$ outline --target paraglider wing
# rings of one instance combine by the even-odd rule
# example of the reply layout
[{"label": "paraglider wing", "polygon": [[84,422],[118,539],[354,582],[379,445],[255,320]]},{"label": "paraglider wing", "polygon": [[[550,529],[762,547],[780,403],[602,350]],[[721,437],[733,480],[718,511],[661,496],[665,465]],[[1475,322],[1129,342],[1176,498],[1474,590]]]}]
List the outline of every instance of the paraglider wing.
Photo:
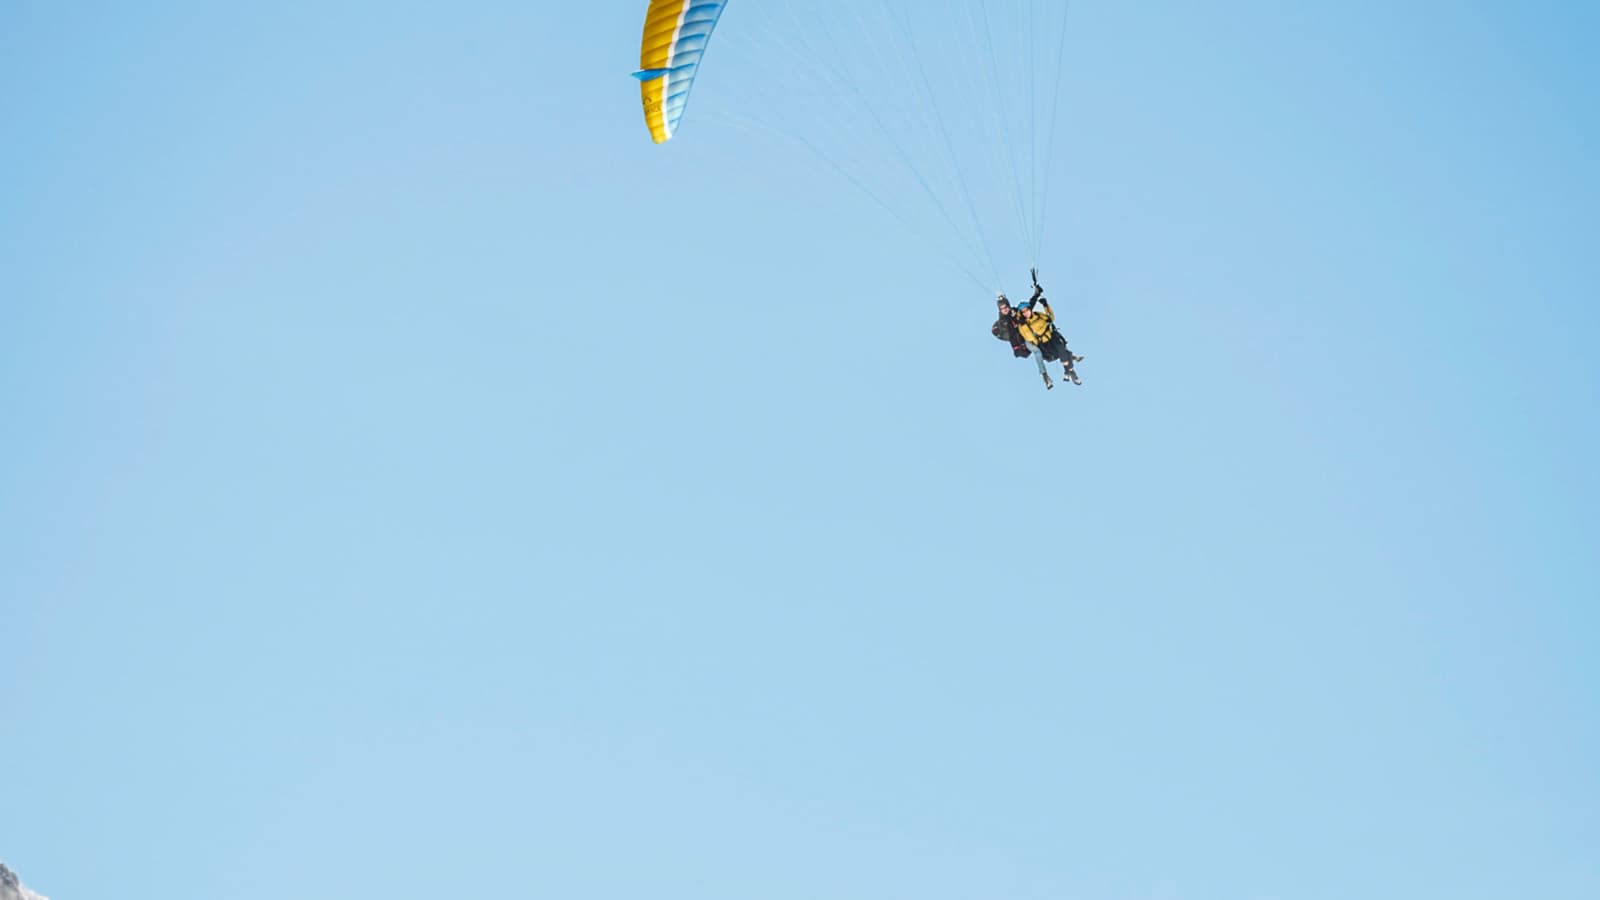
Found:
[{"label": "paraglider wing", "polygon": [[640,80],[644,116],[654,141],[659,144],[671,139],[682,116],[709,38],[726,4],[726,0],[651,0],[643,30],[639,71],[633,75]]}]

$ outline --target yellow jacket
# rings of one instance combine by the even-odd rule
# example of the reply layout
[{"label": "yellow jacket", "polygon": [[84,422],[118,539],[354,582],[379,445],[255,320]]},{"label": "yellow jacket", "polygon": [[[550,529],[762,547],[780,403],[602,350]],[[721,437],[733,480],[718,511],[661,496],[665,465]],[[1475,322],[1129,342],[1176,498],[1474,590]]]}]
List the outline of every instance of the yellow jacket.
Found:
[{"label": "yellow jacket", "polygon": [[1052,325],[1053,315],[1048,307],[1041,304],[1034,304],[1032,316],[1026,317],[1018,316],[1016,321],[1019,332],[1028,343],[1036,345],[1042,345],[1049,342],[1053,336],[1054,330]]}]

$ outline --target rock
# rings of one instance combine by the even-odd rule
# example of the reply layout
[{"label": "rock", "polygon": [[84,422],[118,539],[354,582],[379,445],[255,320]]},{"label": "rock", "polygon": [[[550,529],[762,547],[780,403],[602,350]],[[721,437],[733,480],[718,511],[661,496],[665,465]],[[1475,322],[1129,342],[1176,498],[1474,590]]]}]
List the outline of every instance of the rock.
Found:
[{"label": "rock", "polygon": [[1,862],[0,864],[0,900],[48,900],[22,885],[18,876]]}]

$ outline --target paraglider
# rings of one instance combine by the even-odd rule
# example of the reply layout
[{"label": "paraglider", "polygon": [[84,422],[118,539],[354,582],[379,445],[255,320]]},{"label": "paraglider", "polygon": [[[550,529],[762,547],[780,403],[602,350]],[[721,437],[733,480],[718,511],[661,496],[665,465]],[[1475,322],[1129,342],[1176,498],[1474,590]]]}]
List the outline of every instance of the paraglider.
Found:
[{"label": "paraglider", "polygon": [[1031,352],[1022,336],[1017,324],[1016,314],[1004,292],[997,294],[998,317],[991,327],[991,334],[997,339],[1008,342],[1014,355],[1018,358],[1029,358]]},{"label": "paraglider", "polygon": [[[996,247],[1013,254],[1023,247],[1036,265],[1042,246],[1067,33],[1067,6],[1030,0],[956,0],[941,7],[922,0],[810,0],[806,3],[740,5],[738,24],[719,41],[718,62],[743,75],[724,82],[718,74],[716,110],[704,110],[742,130],[773,134],[810,153],[870,198],[971,281],[989,289],[1001,282]],[[637,78],[645,122],[654,144],[664,144],[676,136],[726,0],[649,0],[642,34]],[[1060,362],[1064,378],[1081,385],[1071,353],[1033,269],[1034,295],[1014,308],[1002,292],[996,292],[999,315],[990,332],[1020,358],[1035,357],[1047,389],[1054,387],[1044,363]],[[960,140],[974,125],[1000,137],[999,142]],[[743,67],[725,54],[741,45],[749,55]]]},{"label": "paraglider", "polygon": [[1081,385],[1081,380],[1075,369],[1075,363],[1084,360],[1083,356],[1074,354],[1068,347],[1064,336],[1056,325],[1054,314],[1037,279],[1037,270],[1032,270],[1033,292],[1029,300],[1013,308],[1004,293],[996,295],[999,317],[991,327],[991,335],[1010,343],[1014,355],[1020,358],[1035,356],[1043,382],[1048,390],[1054,387],[1045,366],[1046,362],[1061,362],[1064,376],[1075,385]]},{"label": "paraglider", "polygon": [[1066,339],[1055,323],[1055,317],[1042,288],[1038,283],[1035,270],[1032,296],[1028,302],[1018,307],[1018,329],[1025,341],[1039,353],[1041,360],[1048,362],[1060,362],[1063,367],[1063,375],[1075,385],[1081,385],[1081,380],[1075,369],[1075,363],[1084,360],[1083,356],[1074,354],[1068,347]]}]

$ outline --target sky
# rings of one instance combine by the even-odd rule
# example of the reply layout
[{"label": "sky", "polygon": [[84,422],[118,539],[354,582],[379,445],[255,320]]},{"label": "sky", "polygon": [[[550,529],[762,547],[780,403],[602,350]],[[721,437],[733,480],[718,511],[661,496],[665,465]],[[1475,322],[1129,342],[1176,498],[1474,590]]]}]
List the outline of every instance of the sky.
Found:
[{"label": "sky", "polygon": [[[1074,3],[1069,22],[1051,216],[1038,261],[1085,383],[1051,390],[987,333],[993,300],[815,154],[725,124],[795,66],[761,68],[733,0],[675,140],[650,144],[632,79],[645,3],[49,3],[19,0],[0,12],[0,859],[49,897],[205,898],[502,896],[588,898],[1588,898],[1600,895],[1600,477],[1597,119],[1599,10],[1581,2]],[[905,180],[898,158],[882,150],[855,163],[873,185]],[[1025,293],[1026,253],[1002,260],[1006,291]],[[981,152],[988,129],[956,121],[953,145]],[[929,16],[930,40],[962,26]]]}]

